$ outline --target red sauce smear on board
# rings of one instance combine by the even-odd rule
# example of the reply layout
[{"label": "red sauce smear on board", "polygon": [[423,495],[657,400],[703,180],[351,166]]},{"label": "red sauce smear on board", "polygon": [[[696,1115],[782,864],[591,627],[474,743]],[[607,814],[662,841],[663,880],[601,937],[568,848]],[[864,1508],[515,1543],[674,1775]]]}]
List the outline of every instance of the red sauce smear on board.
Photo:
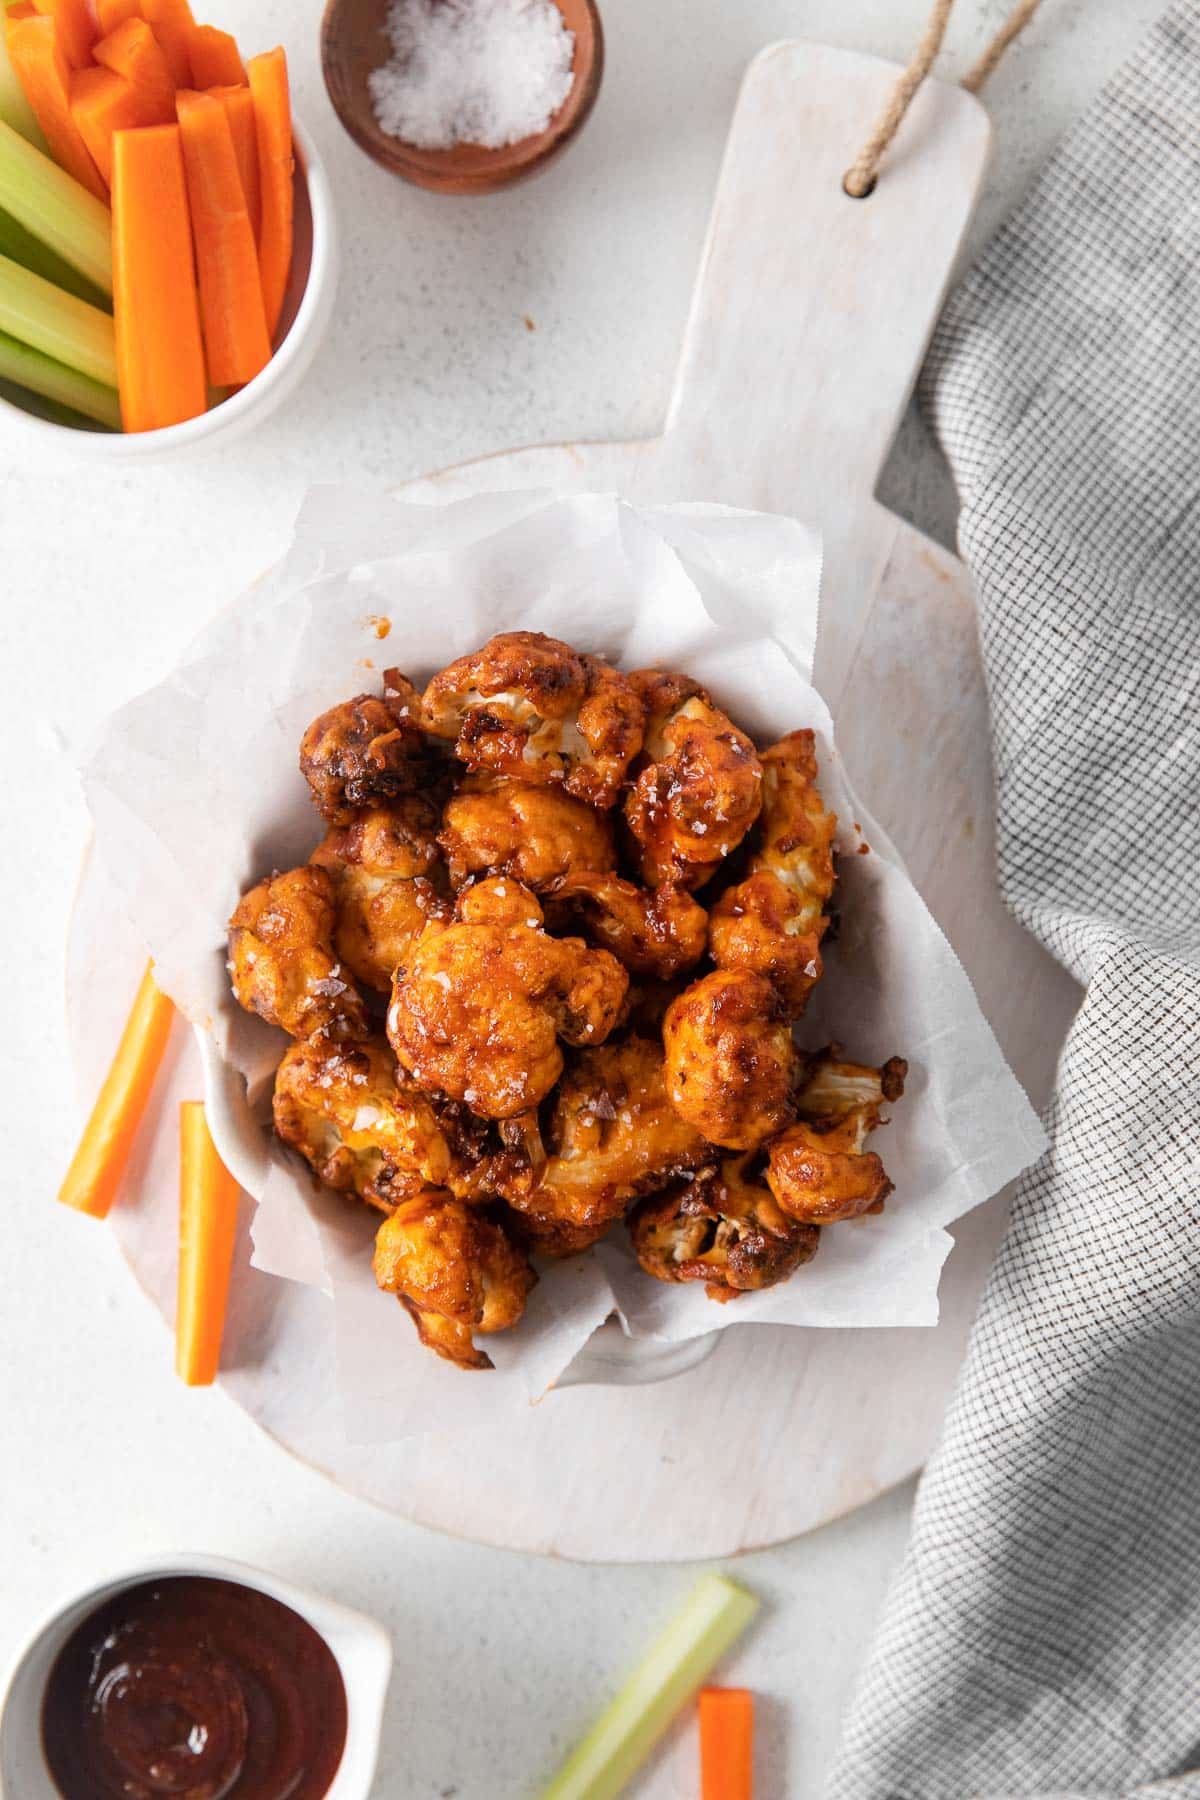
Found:
[{"label": "red sauce smear on board", "polygon": [[256,1589],[207,1577],[178,1577],[147,1582],[124,1590],[98,1607],[77,1627],[60,1651],[46,1683],[42,1714],[43,1747],[48,1767],[65,1800],[155,1800],[159,1795],[194,1800],[319,1800],[327,1794],[343,1755],[348,1707],[340,1669],[325,1640],[295,1611]]}]

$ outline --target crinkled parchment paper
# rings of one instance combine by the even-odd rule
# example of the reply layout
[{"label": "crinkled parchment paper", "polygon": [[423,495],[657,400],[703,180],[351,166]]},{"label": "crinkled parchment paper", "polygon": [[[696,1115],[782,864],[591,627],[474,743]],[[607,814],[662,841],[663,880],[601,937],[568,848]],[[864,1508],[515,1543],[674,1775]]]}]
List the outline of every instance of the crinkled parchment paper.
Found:
[{"label": "crinkled parchment paper", "polygon": [[[818,733],[822,794],[839,815],[839,931],[799,1035],[810,1048],[834,1039],[861,1061],[904,1055],[911,1065],[907,1093],[873,1140],[897,1188],[883,1214],[825,1230],[817,1258],[784,1286],[717,1307],[698,1286],[660,1285],[640,1273],[619,1231],[595,1252],[546,1269],[520,1328],[487,1341],[497,1372],[468,1376],[422,1351],[403,1309],[373,1286],[370,1255],[374,1216],[340,1197],[317,1191],[303,1168],[276,1149],[254,1224],[255,1266],[325,1290],[335,1311],[337,1378],[326,1367],[314,1406],[340,1399],[349,1438],[363,1443],[488,1419],[543,1394],[614,1305],[629,1331],[675,1341],[751,1321],[830,1328],[934,1325],[940,1269],[953,1243],[945,1227],[1009,1181],[1042,1151],[1044,1134],[978,1007],[969,981],[886,839],[851,793],[833,743],[830,714],[809,681],[817,624],[820,556],[816,535],[793,520],[709,506],[634,507],[608,495],[499,494],[428,508],[350,490],[317,489],[303,508],[290,554],[269,578],[219,614],[168,679],[115,714],[80,761],[100,854],[171,995],[193,1021],[206,1026],[261,1099],[284,1040],[231,1002],[224,970],[224,924],[241,891],[264,873],[305,859],[322,831],[297,768],[297,741],[312,716],[398,665],[418,681],[500,629],[543,629],[628,669],[653,664],[687,670],[762,744],[803,725]],[[304,1380],[305,1346],[299,1341],[281,1354]]]}]

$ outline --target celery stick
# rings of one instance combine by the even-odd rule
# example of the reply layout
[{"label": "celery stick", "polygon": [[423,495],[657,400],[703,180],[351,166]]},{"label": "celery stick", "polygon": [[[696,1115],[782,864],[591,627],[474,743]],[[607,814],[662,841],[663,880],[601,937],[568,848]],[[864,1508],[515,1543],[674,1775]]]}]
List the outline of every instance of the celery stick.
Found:
[{"label": "celery stick", "polygon": [[114,327],[112,317],[61,289],[6,257],[0,256],[0,330],[106,386],[117,387]]},{"label": "celery stick", "polygon": [[8,214],[0,210],[0,255],[8,257],[50,281],[56,286],[108,312],[112,310],[111,298],[96,287]]},{"label": "celery stick", "polygon": [[111,214],[107,206],[0,119],[0,207],[108,295],[112,293]]},{"label": "celery stick", "polygon": [[702,1686],[713,1667],[755,1616],[760,1603],[750,1593],[719,1576],[709,1574],[700,1581],[682,1610],[659,1637],[635,1671],[543,1793],[540,1800],[615,1800],[684,1704]]},{"label": "celery stick", "polygon": [[37,120],[9,58],[3,32],[2,11],[0,11],[0,119],[25,138],[41,152],[48,153],[46,142]]},{"label": "celery stick", "polygon": [[0,381],[7,381],[114,430],[120,430],[121,422],[118,395],[114,389],[102,385],[9,336],[0,332]]}]

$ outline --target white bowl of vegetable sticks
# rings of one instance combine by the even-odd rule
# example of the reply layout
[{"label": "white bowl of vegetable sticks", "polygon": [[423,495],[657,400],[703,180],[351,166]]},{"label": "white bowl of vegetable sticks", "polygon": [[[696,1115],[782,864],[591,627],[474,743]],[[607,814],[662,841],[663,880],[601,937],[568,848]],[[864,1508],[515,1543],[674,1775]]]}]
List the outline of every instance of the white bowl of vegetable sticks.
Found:
[{"label": "white bowl of vegetable sticks", "polygon": [[[0,435],[7,432],[80,457],[102,461],[174,459],[222,447],[266,418],[293,392],[309,368],[331,320],[336,296],[338,264],[336,220],[330,183],[313,142],[298,120],[293,119],[294,171],[294,239],[290,270],[270,361],[254,378],[200,415],[160,429],[133,432],[69,423],[52,406],[38,411],[39,401],[11,382],[0,378]],[[3,151],[0,145],[0,210],[3,205]]]}]

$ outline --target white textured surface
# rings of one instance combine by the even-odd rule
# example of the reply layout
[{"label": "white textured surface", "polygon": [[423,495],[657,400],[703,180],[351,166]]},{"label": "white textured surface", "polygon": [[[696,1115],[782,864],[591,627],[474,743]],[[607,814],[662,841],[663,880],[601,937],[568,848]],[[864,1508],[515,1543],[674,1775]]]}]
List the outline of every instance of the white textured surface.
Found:
[{"label": "white textured surface", "polygon": [[[283,38],[291,54],[299,108],[327,156],[344,214],[346,265],[338,322],[301,393],[253,440],[213,463],[110,474],[31,461],[23,444],[3,443],[0,484],[4,806],[7,845],[5,1107],[9,1143],[0,1368],[0,1661],[49,1602],[124,1558],[183,1543],[256,1560],[378,1613],[396,1634],[398,1658],[379,1792],[387,1800],[513,1800],[530,1792],[691,1578],[687,1570],[586,1569],[456,1545],[352,1502],[279,1455],[220,1395],[178,1391],[162,1326],[131,1284],[105,1232],[48,1205],[78,1125],[66,1070],[60,999],[63,936],[85,824],[46,722],[66,712],[86,723],[166,669],[198,622],[277,554],[307,483],[347,475],[389,481],[496,447],[573,436],[624,438],[655,429],[664,408],[730,110],[743,64],[767,40],[800,33],[900,58],[926,12],[925,0],[663,0],[605,0],[609,58],[602,99],[580,143],[536,185],[479,201],[444,201],[395,184],[339,135],[314,69],[317,9],[271,0],[227,0],[211,17],[244,33],[248,50]],[[739,1570],[770,1602],[764,1623],[730,1673],[760,1690],[765,1800],[819,1794],[843,1706],[904,1533],[908,1498],[902,1492],[800,1543],[746,1559]],[[1158,11],[1157,0],[1046,0],[1041,18],[994,82],[997,158],[976,231],[983,237],[1020,194],[1060,130]],[[943,538],[952,528],[953,502],[919,427],[907,426],[883,483],[888,502]],[[641,1800],[681,1800],[696,1790],[688,1736],[639,1784]],[[948,60],[962,63],[1007,2],[960,0]]]}]

